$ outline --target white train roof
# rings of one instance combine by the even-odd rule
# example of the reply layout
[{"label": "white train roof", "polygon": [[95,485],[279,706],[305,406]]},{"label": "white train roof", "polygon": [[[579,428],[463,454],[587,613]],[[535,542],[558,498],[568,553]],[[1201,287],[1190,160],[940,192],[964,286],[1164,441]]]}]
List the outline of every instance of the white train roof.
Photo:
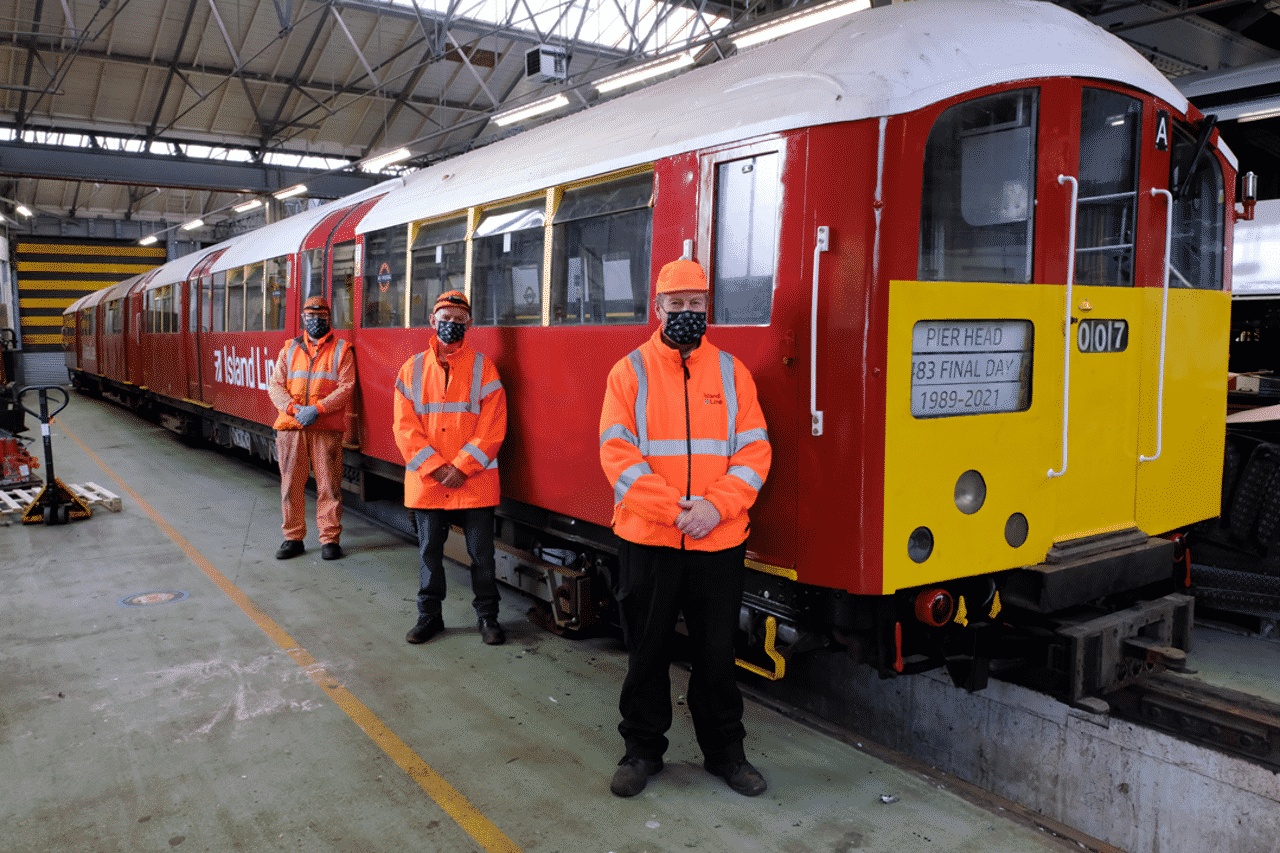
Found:
[{"label": "white train roof", "polygon": [[198,249],[161,265],[157,269],[154,275],[151,275],[143,289],[147,291],[166,285],[185,280],[198,264],[214,252],[224,248],[243,238],[235,237],[228,241],[209,247]]},{"label": "white train roof", "polygon": [[356,193],[301,212],[290,217],[257,229],[218,245],[214,249],[227,247],[228,251],[215,261],[209,272],[217,272],[296,252],[307,236],[326,216],[345,207],[352,206],[400,187],[403,183],[400,178],[393,178]]},{"label": "white train roof", "polygon": [[1232,294],[1234,298],[1280,298],[1280,200],[1259,201],[1255,208],[1255,217],[1252,221],[1238,220],[1234,228]]},{"label": "white train roof", "polygon": [[906,113],[980,87],[1032,78],[1071,76],[1115,81],[1155,95],[1185,114],[1188,100],[1148,62],[1124,42],[1064,8],[1039,0],[915,0],[860,12],[792,35],[408,175],[404,187],[378,202],[356,229],[363,233],[600,174],[688,151],[796,128]]}]

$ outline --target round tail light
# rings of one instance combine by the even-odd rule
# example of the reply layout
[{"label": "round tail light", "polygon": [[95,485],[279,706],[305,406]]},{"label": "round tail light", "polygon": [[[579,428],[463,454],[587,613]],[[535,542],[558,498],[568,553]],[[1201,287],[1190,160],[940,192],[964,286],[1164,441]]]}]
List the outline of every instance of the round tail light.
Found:
[{"label": "round tail light", "polygon": [[915,616],[921,622],[932,627],[941,627],[950,621],[954,613],[954,601],[950,593],[943,589],[937,588],[924,591],[917,595],[915,601]]}]

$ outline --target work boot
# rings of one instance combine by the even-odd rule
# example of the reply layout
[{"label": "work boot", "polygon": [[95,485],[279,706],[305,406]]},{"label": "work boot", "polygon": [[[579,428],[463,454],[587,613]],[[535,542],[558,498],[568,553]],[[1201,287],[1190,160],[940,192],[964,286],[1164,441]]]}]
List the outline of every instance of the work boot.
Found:
[{"label": "work boot", "polygon": [[442,618],[438,616],[420,616],[415,626],[406,634],[406,641],[411,644],[423,644],[444,630]]},{"label": "work boot", "polygon": [[285,540],[275,554],[276,559],[289,559],[302,554],[306,551],[303,541],[297,540]]},{"label": "work boot", "polygon": [[343,557],[343,550],[337,542],[323,543],[321,550],[321,557],[325,560],[335,560]]},{"label": "work boot", "polygon": [[745,796],[756,796],[764,792],[767,788],[767,783],[757,769],[744,759],[713,763],[709,761],[704,761],[704,768],[710,773],[721,778],[736,792]]},{"label": "work boot", "polygon": [[505,641],[505,633],[494,617],[480,617],[478,621],[478,628],[483,642],[488,645],[502,645]]},{"label": "work boot", "polygon": [[664,766],[661,759],[651,760],[629,756],[624,756],[612,778],[610,788],[613,794],[620,797],[630,797],[639,793],[646,787],[648,778],[660,772]]}]

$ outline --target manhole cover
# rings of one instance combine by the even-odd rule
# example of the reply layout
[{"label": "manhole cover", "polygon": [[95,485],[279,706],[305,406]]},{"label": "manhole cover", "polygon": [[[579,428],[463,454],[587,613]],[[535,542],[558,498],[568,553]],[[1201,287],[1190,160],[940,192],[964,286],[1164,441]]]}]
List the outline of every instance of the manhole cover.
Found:
[{"label": "manhole cover", "polygon": [[126,596],[119,601],[120,605],[128,607],[148,606],[167,603],[184,599],[189,595],[185,591],[153,591]]}]

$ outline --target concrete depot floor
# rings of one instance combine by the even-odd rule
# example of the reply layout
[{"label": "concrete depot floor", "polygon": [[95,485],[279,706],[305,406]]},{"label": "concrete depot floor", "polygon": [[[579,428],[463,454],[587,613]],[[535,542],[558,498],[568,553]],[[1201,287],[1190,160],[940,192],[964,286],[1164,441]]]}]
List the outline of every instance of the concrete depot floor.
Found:
[{"label": "concrete depot floor", "polygon": [[[478,641],[463,569],[452,566],[445,634],[422,647],[407,646],[402,637],[413,621],[417,555],[414,546],[349,512],[345,519],[344,560],[321,562],[313,529],[306,555],[285,563],[272,557],[281,539],[276,475],[211,450],[183,446],[173,435],[112,405],[76,395],[51,428],[56,472],[64,483],[94,482],[122,497],[121,513],[97,508],[90,519],[52,527],[0,522],[0,851],[285,850],[380,851],[766,851],[788,853],[843,851],[1048,851],[1080,849],[995,806],[983,809],[957,796],[910,762],[890,763],[754,702],[747,702],[748,754],[771,782],[761,798],[743,798],[703,771],[687,714],[677,713],[666,769],[632,800],[617,799],[606,787],[620,753],[615,702],[626,659],[614,638],[569,641],[536,628],[524,616],[530,602],[505,589],[501,618],[510,640],[491,648]],[[170,603],[126,607],[128,596],[167,591],[186,593]],[[682,696],[685,674],[673,667],[674,693]]]}]

